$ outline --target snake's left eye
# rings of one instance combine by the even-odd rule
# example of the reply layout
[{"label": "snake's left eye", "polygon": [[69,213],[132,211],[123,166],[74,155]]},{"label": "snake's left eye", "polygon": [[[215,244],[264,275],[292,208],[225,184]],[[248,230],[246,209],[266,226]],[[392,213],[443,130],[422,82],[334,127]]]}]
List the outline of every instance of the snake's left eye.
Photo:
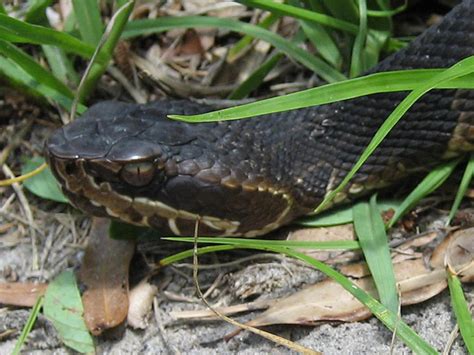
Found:
[{"label": "snake's left eye", "polygon": [[155,172],[155,168],[153,163],[147,162],[143,162],[139,163],[131,163],[124,166],[121,171],[121,178],[130,185],[138,187],[147,185],[151,182],[154,176]]}]

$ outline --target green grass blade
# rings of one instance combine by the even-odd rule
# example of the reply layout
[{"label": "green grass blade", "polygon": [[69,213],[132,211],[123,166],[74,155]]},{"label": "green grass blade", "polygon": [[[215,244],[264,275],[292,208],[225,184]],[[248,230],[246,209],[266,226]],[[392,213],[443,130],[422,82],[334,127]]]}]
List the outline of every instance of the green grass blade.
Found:
[{"label": "green grass blade", "polygon": [[[0,38],[9,42],[19,43],[40,44],[48,44],[60,47],[67,52],[77,54],[85,58],[90,58],[94,51],[93,47],[68,34],[44,27],[29,24],[5,15],[0,14]],[[104,56],[100,56],[99,61],[104,62],[105,60]]]},{"label": "green grass blade", "polygon": [[449,225],[458,209],[465,194],[468,189],[474,173],[474,153],[471,153],[470,158],[467,164],[460,184],[454,201],[449,214],[448,219],[446,224]]},{"label": "green grass blade", "polygon": [[107,27],[106,32],[104,35],[103,43],[100,47],[97,58],[101,55],[107,60],[102,63],[93,62],[89,74],[84,79],[84,83],[78,97],[82,99],[89,96],[93,90],[97,82],[107,68],[109,62],[113,55],[113,51],[123,31],[134,6],[134,1],[130,1],[117,10]]},{"label": "green grass blade", "polygon": [[340,69],[342,65],[343,59],[340,51],[332,37],[324,27],[320,25],[303,21],[300,21],[300,25],[303,31],[308,39],[318,51],[322,58],[329,62],[334,68]]},{"label": "green grass blade", "polygon": [[71,98],[74,96],[71,90],[64,84],[52,75],[40,65],[30,56],[20,49],[6,41],[0,40],[0,53],[7,57],[14,62],[39,82],[61,93],[65,96]]},{"label": "green grass blade", "polygon": [[4,7],[2,2],[0,2],[0,14],[8,15],[7,14],[7,13]]},{"label": "green grass blade", "polygon": [[49,67],[54,75],[64,83],[69,83],[74,85],[77,85],[79,81],[79,77],[76,72],[73,65],[62,49],[58,47],[49,45],[43,45],[42,48],[46,58],[48,62]]},{"label": "green grass blade", "polygon": [[[37,81],[26,72],[21,69],[17,64],[1,56],[0,57],[0,73],[14,86],[20,87],[19,89],[29,93],[30,95],[42,97],[56,102],[69,111],[71,110],[72,104],[72,99],[63,95],[63,93],[57,91]],[[80,104],[77,108],[77,113],[83,113],[86,109],[86,107]]]},{"label": "green grass blade", "polygon": [[[324,26],[314,22],[299,20],[300,25],[307,38],[317,50],[322,57],[334,67],[340,71],[343,63],[343,57],[339,48],[335,40],[331,35],[334,31]],[[320,4],[312,0],[309,4],[310,9],[316,12],[323,13],[324,9]],[[299,4],[297,0],[291,0],[289,4],[294,6]]]},{"label": "green grass blade", "polygon": [[[345,224],[353,222],[353,213],[352,206],[348,205],[337,208],[333,208],[328,211],[318,214],[313,216],[305,217],[297,221],[297,224],[302,225],[308,227],[324,227]],[[392,209],[394,210],[400,205],[400,201],[392,200],[383,200],[377,203],[379,214]]]},{"label": "green grass blade", "polygon": [[[397,336],[404,341],[405,344],[417,354],[437,354],[437,352],[400,319],[397,314],[392,312],[363,290],[353,283],[346,277],[327,265],[319,261],[300,252],[287,248],[274,246],[260,245],[246,246],[237,244],[231,246],[236,247],[254,249],[267,251],[271,251],[298,259],[311,265],[338,283],[362,303],[388,328],[392,331],[396,331]],[[186,242],[193,242],[195,238],[187,238]],[[189,250],[187,255],[192,255],[192,250]],[[178,240],[184,241],[183,239],[175,238]],[[223,238],[225,242],[228,239]]]},{"label": "green grass blade", "polygon": [[276,66],[279,61],[284,55],[281,53],[277,53],[273,55],[268,59],[232,92],[228,97],[228,99],[236,100],[245,98],[262,83],[264,79],[271,70]]},{"label": "green grass blade", "polygon": [[45,15],[46,8],[52,4],[52,0],[33,0],[28,2],[29,7],[25,15],[25,21],[30,23],[34,23],[36,24],[47,21],[46,14]]},{"label": "green grass blade", "polygon": [[[250,35],[246,35],[240,39],[237,43],[235,43],[229,51],[227,58],[231,62],[243,52],[250,46],[254,38]],[[264,18],[257,26],[262,28],[267,29],[273,24],[281,17],[273,14],[270,14]]]},{"label": "green grass blade", "polygon": [[352,51],[350,71],[350,77],[356,77],[360,75],[365,69],[365,62],[364,58],[365,56],[363,51],[367,38],[367,5],[366,0],[358,0],[359,6],[359,29],[355,39]]},{"label": "green grass blade", "polygon": [[262,9],[281,16],[288,16],[303,20],[309,21],[324,25],[332,28],[337,29],[353,34],[357,34],[358,30],[357,26],[349,22],[344,21],[337,18],[313,11],[311,11],[301,8],[276,2],[265,0],[240,0],[240,3],[252,7]]},{"label": "green grass blade", "polygon": [[399,301],[394,271],[389,248],[387,236],[385,230],[385,226],[376,203],[376,195],[373,195],[369,202],[358,202],[353,208],[354,227],[368,266],[379,294],[379,298],[382,304],[396,314],[398,313],[399,305]]},{"label": "green grass blade", "polygon": [[[250,247],[258,246],[259,247],[269,246],[273,247],[294,248],[300,248],[320,250],[354,250],[360,248],[358,241],[329,241],[321,242],[305,241],[283,240],[264,240],[258,239],[230,238],[208,237],[199,237],[199,242],[202,243],[217,244],[236,245]],[[165,237],[161,239],[175,241],[192,242],[194,238],[190,237]]]},{"label": "green grass blade", "polygon": [[460,160],[459,159],[453,160],[437,167],[432,170],[405,199],[394,214],[387,227],[390,228],[399,220],[399,218],[419,201],[426,196],[437,189],[451,174]]},{"label": "green grass blade", "polygon": [[437,354],[436,350],[434,349],[420,337],[405,323],[399,319],[398,314],[391,311],[363,290],[352,283],[349,279],[330,267],[321,262],[302,253],[291,250],[286,250],[279,248],[272,248],[274,252],[283,253],[300,260],[306,262],[322,272],[329,277],[337,282],[368,308],[374,316],[378,318],[387,328],[396,333],[397,337],[401,339],[415,354]]},{"label": "green grass blade", "polygon": [[42,295],[36,301],[30,313],[26,323],[22,330],[22,331],[18,339],[12,352],[12,355],[17,355],[21,354],[21,349],[24,344],[36,321],[43,304],[44,298]]},{"label": "green grass blade", "polygon": [[[162,259],[159,261],[159,265],[163,267],[193,256],[193,249],[187,250],[170,256]],[[197,255],[201,255],[213,252],[233,250],[238,249],[238,247],[233,245],[218,245],[216,246],[212,246],[202,247],[197,249]]]},{"label": "green grass blade", "polygon": [[396,15],[406,10],[408,4],[408,0],[405,0],[404,4],[394,9],[384,10],[367,10],[367,15],[370,17],[391,17]]},{"label": "green grass blade", "polygon": [[447,273],[448,284],[453,308],[461,334],[469,354],[474,354],[474,325],[473,316],[464,295],[460,280],[448,270]]},{"label": "green grass blade", "polygon": [[187,17],[165,17],[154,20],[137,20],[129,22],[123,34],[122,38],[129,38],[141,35],[161,32],[176,28],[191,28],[212,27],[223,28],[237,32],[246,34],[265,41],[271,44],[279,50],[308,68],[329,82],[333,82],[345,80],[345,76],[340,73],[324,61],[312,55],[303,49],[291,42],[272,32],[257,26],[246,23],[228,19],[199,16],[191,16]]},{"label": "green grass blade", "polygon": [[[358,22],[358,18],[357,7],[354,1],[342,0],[322,0],[323,5],[326,7],[333,16],[352,24],[356,24]],[[357,34],[357,30],[352,33],[355,35]],[[354,25],[356,28],[358,26]]]},{"label": "green grass blade", "polygon": [[395,109],[385,121],[373,137],[369,144],[351,170],[336,189],[331,192],[316,209],[315,212],[318,212],[325,208],[339,192],[343,190],[347,184],[388,134],[395,125],[415,102],[426,93],[440,84],[444,83],[454,78],[463,76],[474,72],[474,55],[462,60],[428,80],[422,83],[407,96]]},{"label": "green grass blade", "polygon": [[78,26],[81,37],[85,42],[95,47],[99,42],[103,32],[103,26],[100,12],[97,0],[72,0],[72,3],[75,14],[76,21]]},{"label": "green grass blade", "polygon": [[[272,113],[285,111],[350,99],[362,96],[380,93],[412,90],[418,87],[420,83],[428,81],[435,75],[442,73],[445,69],[417,69],[412,70],[385,72],[373,74],[340,82],[330,84],[282,96],[211,112],[197,115],[169,115],[170,118],[192,123],[232,120],[257,116]],[[444,89],[457,88],[474,89],[474,75],[470,74],[447,82],[441,82],[435,87]]]}]

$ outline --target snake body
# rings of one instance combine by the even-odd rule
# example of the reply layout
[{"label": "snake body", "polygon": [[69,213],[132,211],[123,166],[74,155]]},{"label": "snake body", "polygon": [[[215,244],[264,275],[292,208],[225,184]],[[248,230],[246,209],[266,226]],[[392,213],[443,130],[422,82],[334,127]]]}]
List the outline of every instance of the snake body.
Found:
[{"label": "snake body", "polygon": [[[120,219],[130,223],[158,228],[165,234],[193,235],[196,219],[200,220],[200,235],[253,236],[264,234],[301,216],[311,213],[324,197],[338,185],[356,161],[379,127],[407,93],[399,92],[372,95],[331,104],[256,117],[244,120],[199,124],[191,124],[168,120],[167,114],[196,114],[214,109],[188,101],[162,101],[141,105],[112,101],[102,102],[92,107],[80,118],[54,133],[46,143],[46,155],[53,172],[72,203],[88,213]],[[418,171],[427,171],[442,160],[474,150],[474,90],[431,90],[409,110],[356,175],[350,185],[336,198],[336,202],[357,197],[374,189],[389,185]],[[457,6],[437,25],[428,29],[405,48],[381,61],[371,72],[423,68],[446,68],[465,58],[474,54],[474,0],[466,0]]]}]

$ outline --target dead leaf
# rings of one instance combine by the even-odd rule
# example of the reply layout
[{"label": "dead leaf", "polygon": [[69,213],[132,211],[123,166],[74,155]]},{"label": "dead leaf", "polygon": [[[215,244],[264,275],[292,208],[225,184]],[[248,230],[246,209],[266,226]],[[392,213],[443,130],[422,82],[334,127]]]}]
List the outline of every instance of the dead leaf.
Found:
[{"label": "dead leaf", "polygon": [[13,282],[11,283],[0,283],[0,304],[10,306],[29,307],[33,307],[37,300],[40,296],[44,295],[48,284],[42,283],[28,283],[30,282],[20,283]]},{"label": "dead leaf", "polygon": [[361,278],[370,275],[370,271],[366,263],[355,263],[357,264],[353,264],[343,265],[339,267],[339,271],[344,275],[353,278]]},{"label": "dead leaf", "polygon": [[[452,222],[452,224],[458,226],[470,227],[474,225],[474,209],[472,208],[467,208],[457,212]],[[474,191],[474,189],[472,189],[468,191]],[[471,196],[472,199],[474,196]]]},{"label": "dead leaf", "polygon": [[462,282],[474,282],[474,228],[468,228],[470,229],[459,230],[453,233],[446,254],[446,262],[452,270],[454,270],[460,278]]},{"label": "dead leaf", "polygon": [[[313,228],[300,228],[289,233],[287,240],[320,242],[329,241],[337,241],[356,240],[352,223],[350,224],[346,224],[327,227]],[[328,263],[343,262],[354,260],[360,256],[360,252],[348,251],[350,252],[337,250],[335,251],[319,251],[307,249],[301,249],[299,251],[316,259],[322,261],[328,261]]]},{"label": "dead leaf", "polygon": [[194,29],[188,29],[185,33],[180,44],[176,47],[175,52],[176,55],[196,55],[196,54],[200,55],[204,53],[204,50],[200,40],[200,37]]},{"label": "dead leaf", "polygon": [[[445,258],[451,266],[458,270],[469,265],[469,262],[472,262],[474,258],[474,226],[473,228],[459,229],[451,232],[435,249],[432,254],[430,261],[430,265],[434,268],[445,268]],[[472,275],[474,267],[467,267],[467,269],[461,278],[461,282],[472,282],[474,278]]]},{"label": "dead leaf", "polygon": [[[371,316],[370,311],[340,285],[332,280],[325,280],[300,291],[286,298],[279,300],[266,311],[247,324],[257,327],[274,324],[293,324],[312,325],[324,321],[357,321],[365,319]],[[431,285],[419,287],[417,283],[408,283],[408,287],[402,287],[402,305],[420,302],[432,297],[442,291],[447,286],[444,279]],[[432,274],[431,270],[426,268],[422,259],[404,261],[394,266],[397,281],[407,282],[411,278]],[[369,276],[352,281],[374,297],[376,291],[372,280]]]},{"label": "dead leaf", "polygon": [[99,335],[105,330],[121,324],[127,317],[129,301],[128,296],[128,285],[129,265],[134,252],[134,242],[127,240],[112,240],[108,235],[110,220],[102,218],[94,218],[88,244],[78,276],[80,281],[86,287],[82,297],[84,308],[84,316],[87,327],[93,335]]},{"label": "dead leaf", "polygon": [[423,257],[423,253],[420,249],[430,243],[438,237],[439,237],[440,232],[434,231],[427,233],[418,235],[414,238],[407,241],[397,247],[393,249],[392,256],[392,262],[395,264],[404,261],[404,260],[415,259]]}]

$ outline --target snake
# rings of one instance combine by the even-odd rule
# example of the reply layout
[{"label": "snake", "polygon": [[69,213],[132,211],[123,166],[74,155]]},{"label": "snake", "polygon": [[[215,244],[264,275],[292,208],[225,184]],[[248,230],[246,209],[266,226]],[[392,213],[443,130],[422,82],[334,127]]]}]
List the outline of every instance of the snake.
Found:
[{"label": "snake", "polygon": [[[198,220],[200,235],[253,237],[265,234],[298,218],[313,213],[316,206],[341,183],[384,121],[408,93],[404,91],[374,94],[323,105],[257,116],[246,119],[195,124],[167,119],[168,114],[191,115],[213,111],[216,107],[187,100],[166,99],[144,104],[130,103],[112,100],[96,103],[77,119],[54,132],[45,142],[45,156],[64,193],[73,205],[91,215],[112,218],[128,223],[155,228],[165,235],[193,235]],[[378,189],[392,185],[417,173],[427,172],[444,160],[474,152],[474,89],[436,89],[425,93],[407,112],[367,160],[345,188],[336,195],[334,204],[351,201]],[[402,49],[385,58],[370,70],[369,74],[396,70],[446,68],[474,54],[474,0],[465,0],[456,6],[437,24],[429,28]]]}]

